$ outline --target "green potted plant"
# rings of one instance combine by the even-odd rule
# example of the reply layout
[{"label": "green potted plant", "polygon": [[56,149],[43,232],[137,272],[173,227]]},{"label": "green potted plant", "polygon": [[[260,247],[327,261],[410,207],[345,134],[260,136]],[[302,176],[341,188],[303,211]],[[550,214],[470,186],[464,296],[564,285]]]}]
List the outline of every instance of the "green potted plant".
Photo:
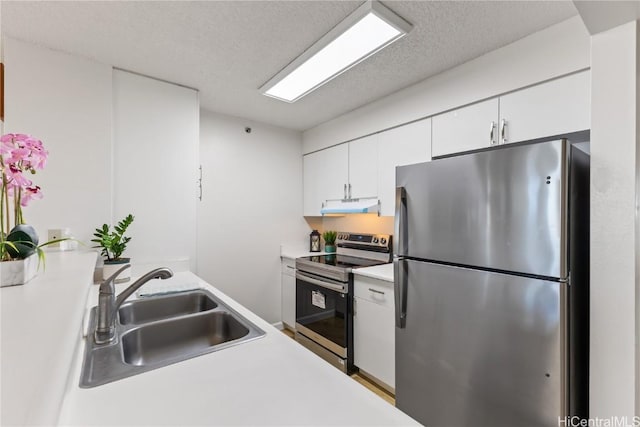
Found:
[{"label": "green potted plant", "polygon": [[[90,240],[98,244],[94,248],[102,248],[101,254],[104,258],[104,265],[102,275],[104,279],[108,278],[119,269],[122,265],[130,262],[130,258],[121,257],[132,237],[125,236],[125,232],[134,220],[134,216],[130,214],[115,225],[113,232],[107,224],[103,224],[102,228],[96,228],[94,235],[97,238]],[[116,281],[118,283],[125,282],[130,280],[130,269],[122,273]]]},{"label": "green potted plant", "polygon": [[328,230],[324,232],[323,233],[323,237],[325,244],[325,252],[332,253],[336,252],[336,250],[335,241],[337,236],[337,232],[335,231]]}]

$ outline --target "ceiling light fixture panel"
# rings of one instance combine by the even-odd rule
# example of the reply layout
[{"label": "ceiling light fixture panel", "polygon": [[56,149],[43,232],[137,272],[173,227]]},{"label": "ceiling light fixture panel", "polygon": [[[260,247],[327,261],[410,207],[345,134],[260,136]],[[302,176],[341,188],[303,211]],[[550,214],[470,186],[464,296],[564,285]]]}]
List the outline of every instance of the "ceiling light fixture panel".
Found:
[{"label": "ceiling light fixture panel", "polygon": [[362,5],[261,87],[260,91],[265,95],[290,103],[296,101],[407,34],[413,26],[379,2],[369,0]]}]

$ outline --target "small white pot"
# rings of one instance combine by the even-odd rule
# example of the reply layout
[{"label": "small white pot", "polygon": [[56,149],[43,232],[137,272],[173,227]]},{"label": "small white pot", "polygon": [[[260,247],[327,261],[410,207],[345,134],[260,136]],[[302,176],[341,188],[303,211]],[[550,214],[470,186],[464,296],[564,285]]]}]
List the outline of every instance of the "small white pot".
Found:
[{"label": "small white pot", "polygon": [[[104,281],[115,273],[121,268],[125,265],[130,263],[130,258],[123,258],[117,261],[105,261],[103,266],[102,275]],[[121,283],[129,281],[131,278],[131,267],[122,272],[115,281],[115,283]]]},{"label": "small white pot", "polygon": [[35,277],[38,271],[38,257],[35,253],[23,260],[5,261],[0,263],[0,287],[19,285],[25,284]]}]

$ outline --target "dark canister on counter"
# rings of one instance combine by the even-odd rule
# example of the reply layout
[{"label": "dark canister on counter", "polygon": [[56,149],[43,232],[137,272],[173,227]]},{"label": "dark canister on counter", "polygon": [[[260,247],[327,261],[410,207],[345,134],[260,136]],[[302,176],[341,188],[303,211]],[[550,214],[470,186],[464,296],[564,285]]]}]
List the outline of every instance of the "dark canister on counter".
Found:
[{"label": "dark canister on counter", "polygon": [[320,235],[319,231],[314,229],[310,234],[310,252],[320,252],[321,241],[320,240],[321,235]]}]

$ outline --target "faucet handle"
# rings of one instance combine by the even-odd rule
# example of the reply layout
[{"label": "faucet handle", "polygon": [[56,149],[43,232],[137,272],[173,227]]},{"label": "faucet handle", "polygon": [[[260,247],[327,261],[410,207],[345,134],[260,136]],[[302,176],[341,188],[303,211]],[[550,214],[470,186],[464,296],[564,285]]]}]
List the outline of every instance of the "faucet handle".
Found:
[{"label": "faucet handle", "polygon": [[102,282],[100,286],[100,291],[102,292],[106,292],[108,288],[111,293],[115,292],[114,291],[113,288],[113,284],[116,278],[125,270],[131,267],[131,264],[126,264]]}]

